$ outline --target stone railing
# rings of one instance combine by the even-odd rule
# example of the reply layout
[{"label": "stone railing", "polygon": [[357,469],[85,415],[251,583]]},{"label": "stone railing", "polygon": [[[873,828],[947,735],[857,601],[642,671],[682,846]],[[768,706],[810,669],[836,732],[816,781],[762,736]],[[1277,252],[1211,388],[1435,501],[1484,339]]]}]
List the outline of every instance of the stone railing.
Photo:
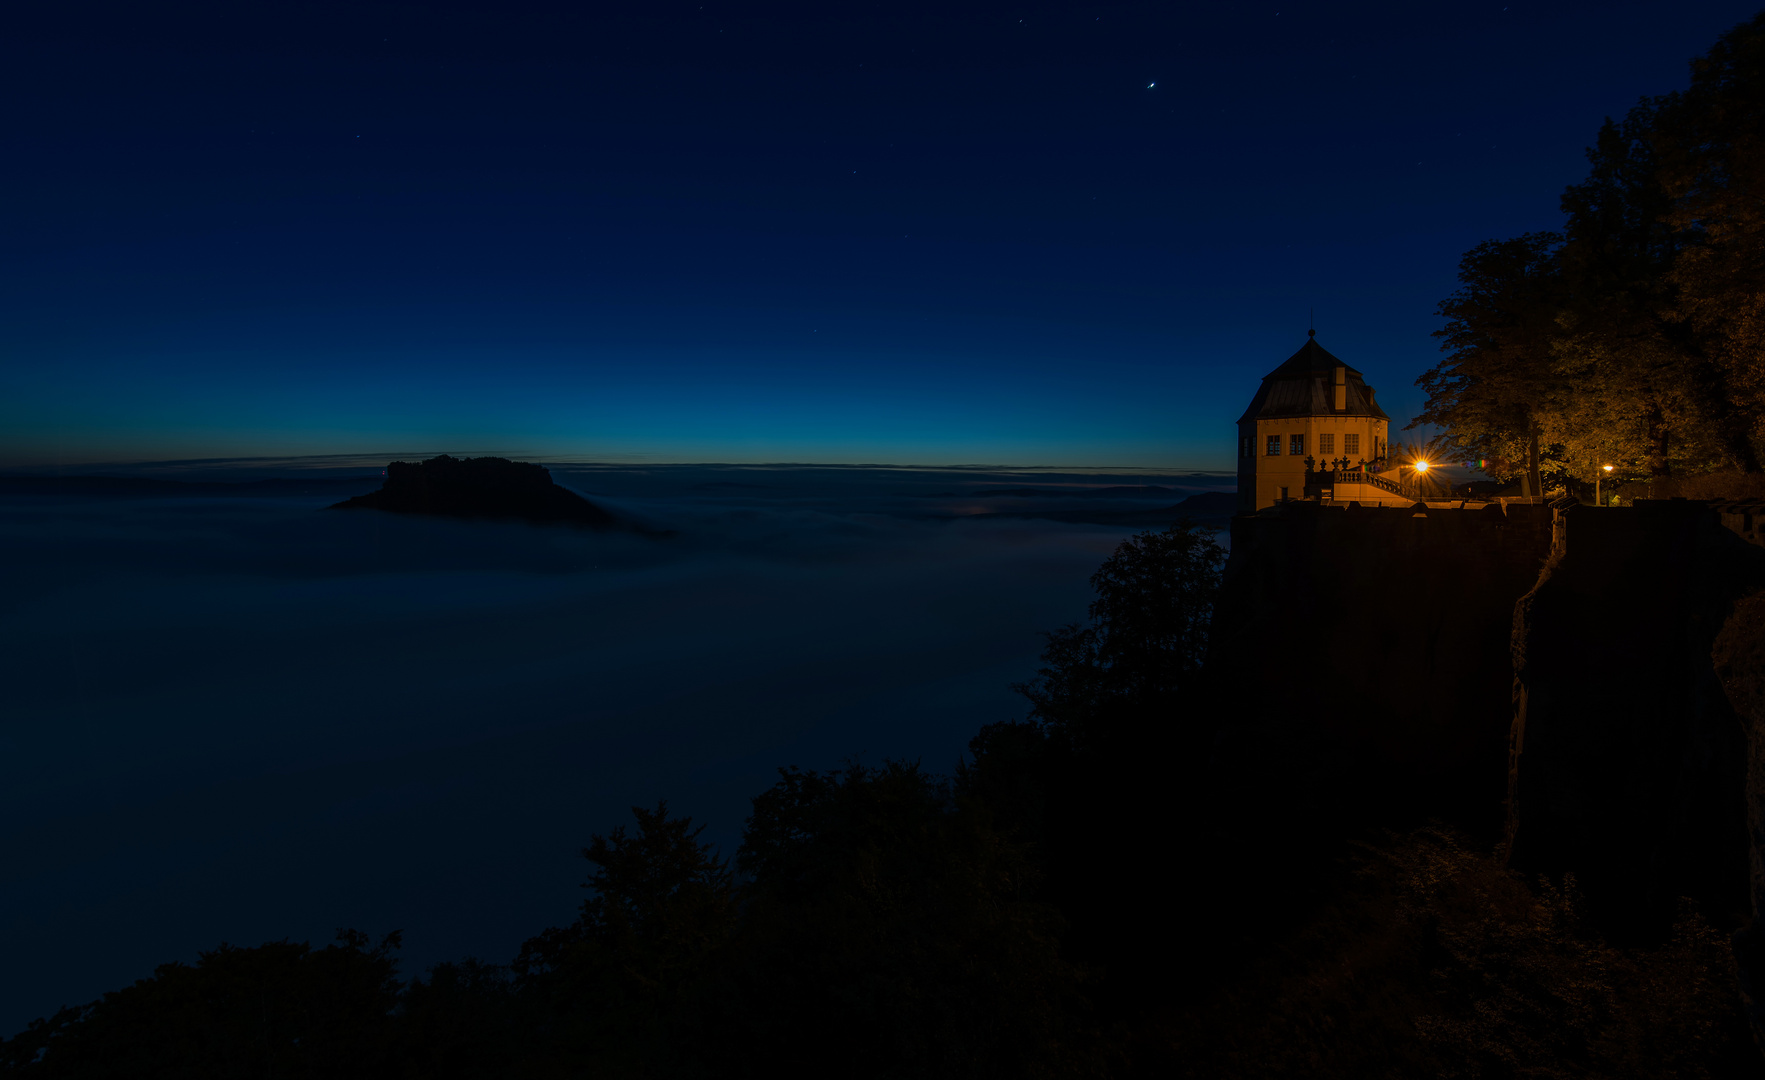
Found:
[{"label": "stone railing", "polygon": [[1360,469],[1349,470],[1325,470],[1314,473],[1308,473],[1307,486],[1330,486],[1353,483],[1369,485],[1393,494],[1403,494],[1399,484],[1375,473]]}]

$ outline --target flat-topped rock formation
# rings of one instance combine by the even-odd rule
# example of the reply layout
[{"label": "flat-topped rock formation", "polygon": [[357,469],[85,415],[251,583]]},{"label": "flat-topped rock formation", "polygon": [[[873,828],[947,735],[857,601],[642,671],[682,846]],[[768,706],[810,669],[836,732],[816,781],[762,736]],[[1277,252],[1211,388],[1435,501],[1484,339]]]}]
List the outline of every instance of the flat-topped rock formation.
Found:
[{"label": "flat-topped rock formation", "polygon": [[599,529],[619,527],[622,523],[613,514],[553,482],[547,469],[539,465],[494,457],[456,459],[446,454],[417,463],[390,462],[381,489],[335,504],[331,509],[365,509],[466,518],[518,519],[535,522],[563,523]]}]

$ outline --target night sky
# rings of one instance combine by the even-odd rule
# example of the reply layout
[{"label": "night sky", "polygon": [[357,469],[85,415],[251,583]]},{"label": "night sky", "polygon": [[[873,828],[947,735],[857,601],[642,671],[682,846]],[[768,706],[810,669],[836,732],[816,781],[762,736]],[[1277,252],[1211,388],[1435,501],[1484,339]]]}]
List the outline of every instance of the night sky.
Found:
[{"label": "night sky", "polygon": [[1229,469],[1233,421],[1260,377],[1302,344],[1311,308],[1324,344],[1364,372],[1399,421],[1421,404],[1412,382],[1435,358],[1433,306],[1452,289],[1458,255],[1480,240],[1550,226],[1602,118],[1686,83],[1686,61],[1753,10],[1748,3],[1414,4],[738,4],[86,4],[12,5],[0,33],[0,276],[0,465],[39,467],[209,457],[488,451],[572,461],[870,462]]},{"label": "night sky", "polygon": [[[634,5],[94,4],[60,0],[7,7],[0,25],[0,473],[131,472],[187,480],[276,480],[268,487],[44,490],[39,477],[0,484],[0,1034],[217,946],[404,929],[403,972],[470,955],[505,964],[531,934],[574,918],[587,839],[665,797],[727,855],[776,768],[906,759],[948,772],[982,724],[1022,718],[1044,631],[1085,618],[1089,576],[1146,513],[1230,485],[1236,420],[1262,376],[1301,346],[1314,307],[1319,341],[1365,373],[1398,423],[1414,413],[1460,253],[1483,240],[1551,226],[1603,117],[1686,83],[1686,62],[1752,11],[1740,3],[1530,5]],[[599,534],[322,509],[377,485],[386,460],[444,451],[546,460],[558,481],[655,533]]]}]

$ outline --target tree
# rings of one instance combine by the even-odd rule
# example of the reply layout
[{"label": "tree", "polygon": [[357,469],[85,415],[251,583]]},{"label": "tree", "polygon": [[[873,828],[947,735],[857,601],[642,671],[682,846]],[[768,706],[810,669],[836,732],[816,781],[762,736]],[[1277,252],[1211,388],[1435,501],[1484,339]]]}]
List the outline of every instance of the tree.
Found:
[{"label": "tree", "polygon": [[508,967],[470,959],[433,965],[426,978],[413,979],[403,992],[399,1014],[399,1074],[414,1080],[499,1080],[523,1074],[518,1067],[538,1041]]},{"label": "tree", "polygon": [[1765,427],[1765,147],[1765,15],[1726,34],[1707,56],[1694,62],[1692,86],[1684,92],[1641,101],[1621,122],[1606,121],[1588,152],[1589,175],[1563,193],[1564,230],[1484,243],[1465,255],[1460,267],[1460,289],[1440,305],[1444,360],[1418,379],[1429,400],[1415,423],[1441,426],[1446,446],[1499,477],[1512,476],[1535,436],[1558,477],[1586,481],[1606,462],[1662,480],[1681,470],[1760,472]]},{"label": "tree", "polygon": [[306,943],[279,941],[248,948],[225,945],[200,954],[195,964],[173,963],[160,966],[151,976],[84,1006],[63,1009],[0,1047],[0,1065],[26,1076],[97,1078],[357,1077],[382,1077],[393,1071],[393,1013],[399,989],[394,955],[400,935],[388,934],[376,947],[360,932],[340,929],[336,943],[316,950]]},{"label": "tree", "polygon": [[1038,893],[1058,908],[1069,924],[1061,942],[1065,955],[1102,973],[1092,996],[1103,1012],[1131,1026],[1166,1005],[1175,991],[1168,972],[1186,961],[1193,928],[1180,916],[1194,894],[1185,883],[1173,888],[1173,877],[1194,862],[1168,858],[1168,832],[1182,832],[1193,851],[1196,802],[1205,798],[1204,767],[1211,739],[1198,730],[1213,718],[1202,665],[1225,553],[1207,530],[1184,522],[1125,540],[1090,578],[1095,594],[1088,625],[1072,625],[1049,634],[1038,679],[1016,687],[1031,703],[1026,722],[987,724],[970,743],[972,759],[958,768],[957,791],[986,812],[991,825],[1034,857],[1043,880]]},{"label": "tree", "polygon": [[1070,625],[1048,634],[1037,679],[1014,687],[1031,702],[1031,720],[1046,726],[1054,737],[1077,746],[1115,738],[1130,715],[1141,717],[1170,710],[1193,684],[1206,651],[1207,635],[1225,553],[1209,532],[1186,520],[1161,531],[1138,534],[1123,542],[1089,579],[1097,598],[1089,605],[1089,626]]},{"label": "tree", "polygon": [[1696,332],[1705,362],[1700,388],[1715,414],[1720,445],[1733,464],[1748,472],[1760,471],[1760,447],[1765,444],[1765,199],[1765,12],[1725,33],[1705,56],[1693,61],[1690,89],[1662,100],[1652,138],[1659,154],[1662,185],[1672,200],[1671,223],[1687,240],[1668,275],[1677,292],[1674,315]]},{"label": "tree", "polygon": [[1607,120],[1588,156],[1591,168],[1586,180],[1567,189],[1562,200],[1568,239],[1562,255],[1569,300],[1558,320],[1561,331],[1554,346],[1557,373],[1571,390],[1553,409],[1551,434],[1576,477],[1587,482],[1600,461],[1635,462],[1653,478],[1670,477],[1676,464],[1700,471],[1745,459],[1751,452],[1726,440],[1733,412],[1720,374],[1709,362],[1697,329],[1675,313],[1680,301],[1672,269],[1698,241],[1696,235],[1676,226],[1673,199],[1664,185],[1656,145],[1675,114],[1668,99],[1644,99],[1620,124]]},{"label": "tree", "polygon": [[1538,232],[1507,240],[1485,242],[1464,255],[1459,265],[1460,289],[1438,306],[1447,325],[1435,333],[1448,357],[1416,381],[1429,395],[1424,409],[1409,426],[1432,425],[1442,429],[1441,446],[1456,457],[1486,461],[1485,472],[1506,480],[1525,470],[1532,438],[1552,403],[1567,396],[1567,387],[1557,386],[1552,369],[1552,347],[1566,295],[1559,255],[1565,237],[1555,232]]},{"label": "tree", "polygon": [[583,887],[592,891],[572,925],[549,929],[524,944],[512,967],[527,1008],[540,1018],[543,1055],[570,1069],[593,1064],[597,1071],[615,1076],[651,1073],[678,1058],[690,1041],[682,1038],[689,997],[734,927],[737,911],[735,882],[726,862],[699,839],[704,827],[693,828],[691,818],[671,818],[663,801],[653,811],[633,806],[637,832],[618,826],[610,834],[595,834],[582,855],[597,867]]},{"label": "tree", "polygon": [[827,774],[785,768],[774,787],[756,797],[737,864],[752,877],[742,927],[719,992],[718,1043],[733,1075],[799,1075],[833,1070],[848,1076],[1084,1076],[1100,1071],[1096,1040],[1087,1029],[1082,973],[1060,957],[1058,913],[1037,898],[1037,870],[1022,848],[992,830],[988,814],[912,763],[890,761],[875,769],[854,765]]}]

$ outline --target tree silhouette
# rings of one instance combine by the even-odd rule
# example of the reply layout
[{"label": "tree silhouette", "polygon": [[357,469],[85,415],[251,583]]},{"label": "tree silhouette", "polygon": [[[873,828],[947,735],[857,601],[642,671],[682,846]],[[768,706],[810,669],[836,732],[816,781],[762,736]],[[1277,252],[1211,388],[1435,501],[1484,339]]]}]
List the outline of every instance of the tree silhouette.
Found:
[{"label": "tree silhouette", "polygon": [[249,949],[225,945],[201,954],[195,964],[171,963],[157,968],[152,976],[88,1005],[64,1009],[6,1043],[0,1064],[34,1077],[122,1078],[335,1077],[384,1077],[392,1068],[392,1013],[399,997],[395,957],[400,935],[391,933],[375,946],[359,931],[339,930],[337,942],[320,949],[280,940]]},{"label": "tree silhouette", "polygon": [[1014,687],[1031,702],[1030,718],[1044,725],[1052,736],[1076,747],[1117,736],[1122,725],[1174,707],[1194,683],[1206,652],[1208,632],[1225,552],[1206,529],[1185,520],[1158,532],[1140,533],[1123,542],[1089,579],[1097,597],[1089,606],[1090,625],[1071,624],[1048,634],[1038,679]]},{"label": "tree silhouette", "polygon": [[1589,173],[1563,193],[1564,230],[1487,242],[1467,253],[1460,265],[1460,289],[1441,304],[1443,361],[1418,379],[1429,400],[1414,424],[1440,425],[1452,450],[1502,477],[1518,474],[1533,436],[1543,443],[1547,471],[1587,482],[1604,463],[1661,480],[1683,470],[1759,472],[1765,448],[1765,219],[1758,205],[1765,164],[1757,133],[1765,119],[1765,14],[1733,29],[1693,65],[1693,82],[1687,91],[1643,100],[1619,123],[1607,119],[1587,153]]},{"label": "tree silhouette", "polygon": [[984,807],[998,831],[1024,845],[1042,871],[1042,895],[1059,908],[1070,927],[1062,940],[1065,955],[1103,975],[1092,996],[1118,1023],[1131,1024],[1165,1006],[1173,989],[1168,973],[1182,958],[1191,901],[1172,892],[1174,865],[1159,856],[1174,822],[1185,830],[1206,787],[1183,779],[1203,776],[1208,739],[1197,739],[1197,727],[1213,718],[1202,669],[1225,553],[1209,532],[1186,522],[1124,540],[1090,579],[1097,596],[1089,607],[1090,623],[1049,633],[1038,679],[1016,687],[1031,704],[1026,721],[985,725],[970,743],[972,759],[957,768],[957,790]]},{"label": "tree silhouette", "polygon": [[635,806],[636,832],[619,825],[608,834],[595,834],[582,855],[597,867],[583,887],[592,891],[572,925],[547,930],[525,943],[512,966],[528,1008],[538,1019],[549,1054],[560,1063],[591,1064],[602,1073],[638,1075],[655,1071],[684,1054],[692,1041],[682,1035],[684,999],[731,932],[736,915],[736,889],[726,862],[698,839],[704,826],[694,828],[690,818],[671,818],[663,801],[653,811]]},{"label": "tree silhouette", "polygon": [[734,961],[724,967],[719,1027],[736,1075],[804,1074],[823,1071],[836,1061],[843,1076],[1084,1076],[1101,1069],[1097,1039],[1089,1032],[1081,973],[1059,956],[1057,915],[1036,899],[1036,871],[1020,848],[995,834],[985,814],[956,797],[948,784],[907,763],[889,762],[874,770],[855,765],[829,774],[783,769],[777,784],[757,797],[738,863],[753,879]]}]

